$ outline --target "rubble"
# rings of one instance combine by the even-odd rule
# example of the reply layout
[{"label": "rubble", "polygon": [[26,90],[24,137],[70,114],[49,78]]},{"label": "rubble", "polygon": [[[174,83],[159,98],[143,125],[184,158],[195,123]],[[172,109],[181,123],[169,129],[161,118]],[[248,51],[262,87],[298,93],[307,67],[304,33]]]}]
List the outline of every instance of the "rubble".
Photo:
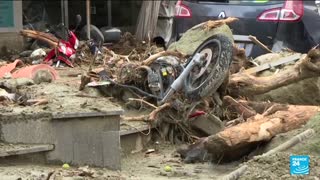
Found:
[{"label": "rubble", "polygon": [[[24,61],[17,60],[13,63],[0,66],[0,100],[0,104],[5,106],[10,102],[16,102],[16,105],[1,108],[1,113],[10,111],[23,112],[33,112],[42,111],[49,112],[53,110],[63,112],[64,107],[68,107],[75,112],[85,112],[91,110],[99,112],[109,108],[107,103],[114,103],[129,111],[133,109],[139,112],[134,114],[126,113],[122,116],[122,122],[142,121],[158,128],[162,138],[174,144],[188,143],[188,147],[176,148],[184,163],[194,163],[210,161],[217,163],[238,161],[256,150],[261,144],[271,143],[284,133],[293,132],[307,124],[310,119],[319,113],[319,87],[318,83],[320,50],[316,48],[312,49],[306,54],[285,51],[281,53],[274,53],[269,49],[265,48],[269,53],[261,56],[251,61],[245,54],[244,50],[233,46],[233,62],[221,82],[215,81],[219,88],[216,92],[198,99],[194,102],[182,91],[176,91],[173,98],[163,103],[148,83],[156,78],[150,78],[148,71],[157,60],[175,62],[179,65],[186,63],[199,45],[209,37],[218,34],[223,34],[233,42],[231,30],[227,24],[237,20],[233,18],[223,20],[206,22],[194,27],[185,33],[179,41],[173,44],[165,51],[148,42],[137,41],[131,34],[125,33],[119,42],[110,46],[101,48],[99,54],[92,54],[87,42],[81,42],[77,54],[74,64],[81,71],[71,70],[62,79],[60,70],[44,64],[25,66]],[[277,176],[269,175],[272,168],[266,163],[266,158],[249,160],[239,174],[244,173],[241,177],[258,177],[254,164],[263,168],[267,167],[270,172],[260,175],[265,178],[274,178],[279,177],[286,178],[285,173],[279,172]],[[57,177],[61,175],[94,178],[97,173],[88,167],[83,167],[72,171],[59,171],[49,172],[48,176]],[[187,176],[197,178],[200,174],[177,170],[171,165],[166,165],[171,169],[162,171],[162,165],[151,165],[161,176],[182,177]],[[58,40],[45,34],[27,30],[20,32],[28,37],[44,40],[53,47],[57,46]],[[293,99],[302,99],[302,97],[293,97],[291,92],[299,86],[303,86],[300,96],[306,95],[308,91],[315,91],[307,95],[314,100],[296,104]],[[281,160],[280,168],[287,171],[287,155],[281,151],[270,156],[273,163]],[[179,72],[166,67],[157,69],[164,74],[173,74],[174,79],[179,76]],[[45,54],[45,50],[39,48],[29,56],[40,60]],[[149,156],[159,156],[157,148],[151,148],[143,154]],[[93,93],[88,93],[88,88],[95,88]],[[266,149],[256,154],[266,153]],[[180,158],[174,159],[181,164]],[[256,43],[259,41],[252,36]],[[101,93],[106,97],[102,99]]]},{"label": "rubble", "polygon": [[215,134],[222,130],[224,128],[224,124],[219,118],[212,114],[204,114],[206,115],[201,115],[198,117],[190,119],[190,125],[191,127],[196,129],[199,130],[206,135],[210,135]]},{"label": "rubble", "polygon": [[15,99],[15,94],[13,93],[8,93],[5,89],[1,89],[0,87],[0,102],[5,101],[7,100],[12,101]]}]

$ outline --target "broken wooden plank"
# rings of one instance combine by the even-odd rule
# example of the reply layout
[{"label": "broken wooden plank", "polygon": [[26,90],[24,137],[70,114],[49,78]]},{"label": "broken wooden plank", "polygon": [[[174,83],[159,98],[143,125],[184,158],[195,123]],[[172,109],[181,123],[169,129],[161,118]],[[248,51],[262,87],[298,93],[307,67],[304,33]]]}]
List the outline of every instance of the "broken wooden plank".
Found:
[{"label": "broken wooden plank", "polygon": [[254,36],[251,36],[250,34],[249,38],[250,40],[260,47],[266,51],[270,53],[273,53],[269,48],[260,41]]},{"label": "broken wooden plank", "polygon": [[233,35],[233,38],[235,42],[252,42],[250,38],[249,40],[249,36],[241,35]]},{"label": "broken wooden plank", "polygon": [[275,61],[268,63],[255,67],[245,70],[244,72],[248,74],[252,74],[263,71],[264,70],[270,69],[270,68],[274,67],[287,63],[294,61],[299,60],[301,56],[301,54],[295,54],[293,55],[281,58],[276,61]]},{"label": "broken wooden plank", "polygon": [[39,152],[43,152],[50,151],[54,149],[54,145],[50,144],[1,144],[0,149],[0,157],[4,157],[18,155],[35,153]]}]

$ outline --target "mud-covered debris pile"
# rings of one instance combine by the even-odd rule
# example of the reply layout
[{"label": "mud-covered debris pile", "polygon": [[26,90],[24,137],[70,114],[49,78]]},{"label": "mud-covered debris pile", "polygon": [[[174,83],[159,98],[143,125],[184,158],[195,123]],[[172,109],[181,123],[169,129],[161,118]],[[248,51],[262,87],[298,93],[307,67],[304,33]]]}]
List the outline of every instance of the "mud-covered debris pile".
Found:
[{"label": "mud-covered debris pile", "polygon": [[119,180],[126,179],[119,174],[120,173],[110,171],[106,169],[101,169],[88,167],[88,166],[76,168],[72,166],[68,168],[64,168],[55,166],[33,165],[18,165],[12,166],[5,163],[0,167],[0,173],[1,179],[100,179]]},{"label": "mud-covered debris pile", "polygon": [[315,135],[302,142],[301,142],[290,149],[287,151],[289,151],[295,154],[300,154],[316,156],[320,156],[320,152],[318,148],[320,144],[320,111],[319,114],[314,117],[308,121],[306,125],[299,129],[293,130],[289,132],[280,134],[271,140],[267,145],[263,147],[260,151],[268,151],[278,146],[284,142],[304,131],[308,129],[312,129],[315,131]]},{"label": "mud-covered debris pile", "polygon": [[[277,179],[282,180],[293,179],[290,174],[290,153],[286,153],[280,152],[282,153],[276,153],[276,154],[265,157],[250,161],[251,162],[245,163],[249,166],[248,167],[246,171],[239,179],[241,180],[245,180],[268,179]],[[310,174],[307,176],[296,176],[294,179],[298,179],[311,180],[317,179],[320,169],[320,163],[319,165],[320,160],[319,156],[310,156]]]},{"label": "mud-covered debris pile", "polygon": [[138,41],[131,33],[127,32],[125,32],[121,37],[120,41],[110,47],[110,49],[114,51],[115,53],[119,54],[126,55],[130,53],[135,49],[138,53],[144,53],[146,49],[146,42]]}]

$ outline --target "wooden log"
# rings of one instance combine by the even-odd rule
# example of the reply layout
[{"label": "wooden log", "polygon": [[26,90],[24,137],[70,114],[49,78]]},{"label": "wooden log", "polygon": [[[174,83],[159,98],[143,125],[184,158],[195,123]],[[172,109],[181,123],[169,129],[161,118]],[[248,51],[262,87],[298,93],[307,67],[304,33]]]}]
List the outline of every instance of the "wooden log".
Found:
[{"label": "wooden log", "polygon": [[229,96],[225,96],[223,100],[224,100],[224,105],[228,107],[228,109],[232,109],[230,110],[235,111],[240,115],[243,116],[244,119],[246,119],[253,116],[257,114],[255,110],[249,106],[243,103],[241,103],[237,101],[231,97]]},{"label": "wooden log", "polygon": [[56,47],[58,44],[59,40],[55,37],[47,33],[37,31],[29,30],[22,30],[21,29],[20,34],[23,36],[36,39],[47,43],[52,47]]},{"label": "wooden log", "polygon": [[245,122],[241,124],[228,128],[212,136],[209,136],[204,143],[207,150],[211,153],[213,157],[213,161],[220,161],[221,159],[224,161],[234,160],[239,158],[248,153],[258,144],[262,142],[268,141],[277,134],[287,132],[294,129],[298,128],[305,124],[310,118],[316,115],[320,111],[319,107],[315,106],[300,106],[288,105],[288,110],[281,110],[269,115],[264,116],[260,114],[258,114],[250,118]]},{"label": "wooden log", "polygon": [[242,96],[251,97],[258,94],[262,94],[278,88],[284,86],[303,80],[309,78],[316,77],[320,76],[320,49],[311,49],[307,55],[303,55],[301,59],[293,66],[271,76],[263,77],[258,77],[242,72],[237,73],[230,76],[228,87],[228,91],[231,96]]},{"label": "wooden log", "polygon": [[[259,156],[255,156],[254,159],[260,159],[258,158],[269,156],[277,152],[286,150],[287,149],[309,138],[315,134],[315,132],[313,129],[309,129],[295,136],[288,141],[265,153]],[[244,165],[239,168],[233,171],[227,175],[219,179],[222,180],[235,180],[239,178],[240,176],[244,174],[248,167],[248,165]]]}]

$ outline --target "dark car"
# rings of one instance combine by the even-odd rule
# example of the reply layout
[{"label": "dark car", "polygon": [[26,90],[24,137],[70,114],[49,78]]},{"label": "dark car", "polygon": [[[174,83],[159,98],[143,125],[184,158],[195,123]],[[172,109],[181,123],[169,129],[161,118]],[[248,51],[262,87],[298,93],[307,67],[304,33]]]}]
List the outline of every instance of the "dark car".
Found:
[{"label": "dark car", "polygon": [[[235,22],[230,25],[234,35],[251,35],[256,36],[259,40],[270,48],[277,50],[284,48],[288,48],[298,52],[305,52],[320,42],[320,18],[315,1],[289,0],[250,0],[215,0],[211,1],[191,0],[179,0],[176,5],[176,10],[173,29],[174,39],[179,39],[183,33],[193,26],[202,22],[221,18],[234,17],[239,18],[239,21]],[[249,53],[253,56],[263,53],[262,49],[256,46],[252,46]],[[240,41],[246,36],[238,36]]]}]

